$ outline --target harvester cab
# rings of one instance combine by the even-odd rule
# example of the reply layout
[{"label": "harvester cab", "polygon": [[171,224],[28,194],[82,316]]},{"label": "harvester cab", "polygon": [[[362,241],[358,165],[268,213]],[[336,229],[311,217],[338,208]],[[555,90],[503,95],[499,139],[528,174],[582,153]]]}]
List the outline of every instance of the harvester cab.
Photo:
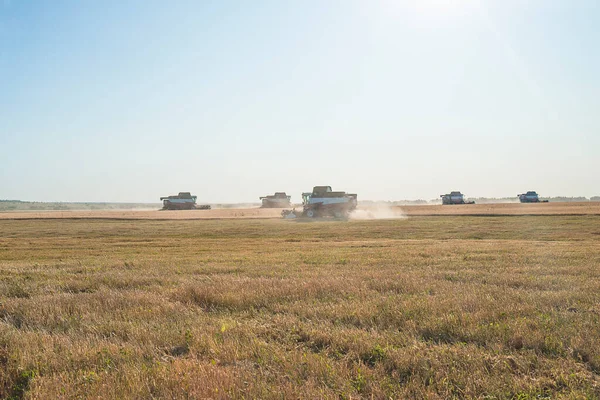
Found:
[{"label": "harvester cab", "polygon": [[311,199],[314,198],[320,198],[324,197],[327,193],[332,193],[332,189],[331,186],[315,186],[312,192],[306,192],[302,193],[303,205],[306,205],[311,203]]}]

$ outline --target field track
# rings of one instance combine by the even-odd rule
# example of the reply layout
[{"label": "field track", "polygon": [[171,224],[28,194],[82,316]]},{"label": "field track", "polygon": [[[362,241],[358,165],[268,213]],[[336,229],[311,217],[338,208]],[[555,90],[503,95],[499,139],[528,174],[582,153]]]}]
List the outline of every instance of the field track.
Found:
[{"label": "field track", "polygon": [[[247,219],[280,218],[281,209],[244,208],[246,209],[219,209],[207,210],[175,211],[143,210],[145,211],[129,210],[66,211],[42,211],[6,212],[0,213],[0,219],[93,219],[154,220],[184,220],[207,219]],[[492,215],[600,215],[600,202],[557,202],[553,203],[523,204],[518,203],[484,204],[446,206],[438,205],[396,206],[390,209],[395,215],[418,216],[445,216],[458,215],[463,216]],[[370,208],[364,208],[367,212]]]}]

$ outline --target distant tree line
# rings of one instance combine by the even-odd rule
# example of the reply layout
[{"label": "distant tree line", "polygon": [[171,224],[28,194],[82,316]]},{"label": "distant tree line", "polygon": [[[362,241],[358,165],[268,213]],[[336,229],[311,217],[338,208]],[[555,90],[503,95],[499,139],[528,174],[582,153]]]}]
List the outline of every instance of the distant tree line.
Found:
[{"label": "distant tree line", "polygon": [[162,205],[154,203],[112,203],[102,202],[98,203],[90,202],[35,202],[15,200],[4,200],[0,199],[0,212],[5,211],[51,211],[84,210],[109,210],[113,209],[117,210],[134,209],[146,209],[156,207],[158,210]]},{"label": "distant tree line", "polygon": [[[415,200],[380,201],[363,200],[358,202],[364,206],[387,205],[391,206],[414,205],[441,204],[441,199],[432,199],[430,200],[419,199]],[[555,197],[540,197],[541,200],[547,200],[550,202],[577,202],[600,201],[600,196],[595,196],[588,198],[582,196],[578,197],[557,196]],[[509,203],[518,202],[518,198],[516,197],[492,198],[481,197],[477,198],[468,198],[468,199],[482,204],[493,203]]]},{"label": "distant tree line", "polygon": [[[547,200],[550,202],[579,202],[596,201],[600,201],[600,196],[594,196],[589,199],[583,196],[575,197],[560,196],[552,197],[544,197],[540,196],[540,200]],[[507,198],[473,198],[469,199],[481,203],[509,202],[519,201],[517,197],[509,197]]]}]

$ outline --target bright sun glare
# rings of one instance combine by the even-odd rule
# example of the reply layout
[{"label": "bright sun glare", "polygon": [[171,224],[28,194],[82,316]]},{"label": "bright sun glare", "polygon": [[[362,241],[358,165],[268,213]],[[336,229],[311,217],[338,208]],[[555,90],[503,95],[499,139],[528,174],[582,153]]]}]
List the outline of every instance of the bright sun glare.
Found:
[{"label": "bright sun glare", "polygon": [[458,6],[464,1],[456,0],[418,0],[414,2],[416,8],[419,9],[426,10],[430,9],[437,10],[445,10],[453,8]]},{"label": "bright sun glare", "polygon": [[463,13],[465,10],[471,6],[476,5],[477,0],[403,0],[385,0],[388,10],[393,10],[399,12],[411,12],[426,17],[450,16]]}]

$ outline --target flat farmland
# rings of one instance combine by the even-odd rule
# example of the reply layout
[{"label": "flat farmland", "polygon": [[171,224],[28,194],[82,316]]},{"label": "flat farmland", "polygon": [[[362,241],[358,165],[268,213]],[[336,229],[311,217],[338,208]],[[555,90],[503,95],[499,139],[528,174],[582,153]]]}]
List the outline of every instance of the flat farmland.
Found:
[{"label": "flat farmland", "polygon": [[439,208],[430,214],[452,212],[465,215],[409,216],[420,208],[403,207],[408,218],[387,220],[313,221],[250,218],[161,220],[153,218],[55,218],[13,219],[0,219],[0,398],[29,399],[68,398],[475,398],[600,398],[600,217],[597,211],[562,211],[562,215],[530,210],[515,214],[479,210],[473,206]]},{"label": "flat farmland", "polygon": [[[362,216],[368,218],[371,211],[375,218],[379,214],[398,216],[435,216],[458,215],[466,216],[477,215],[600,215],[600,202],[552,202],[550,203],[533,203],[529,204],[513,203],[480,204],[458,205],[418,205],[382,207],[359,207],[359,211],[365,211]],[[110,210],[78,211],[30,211],[0,212],[0,220],[5,219],[111,219],[134,220],[140,219],[149,220],[184,220],[207,219],[250,219],[281,218],[281,209],[243,208],[218,208],[210,210],[165,211],[161,210]],[[301,206],[295,207],[300,210]]]}]

